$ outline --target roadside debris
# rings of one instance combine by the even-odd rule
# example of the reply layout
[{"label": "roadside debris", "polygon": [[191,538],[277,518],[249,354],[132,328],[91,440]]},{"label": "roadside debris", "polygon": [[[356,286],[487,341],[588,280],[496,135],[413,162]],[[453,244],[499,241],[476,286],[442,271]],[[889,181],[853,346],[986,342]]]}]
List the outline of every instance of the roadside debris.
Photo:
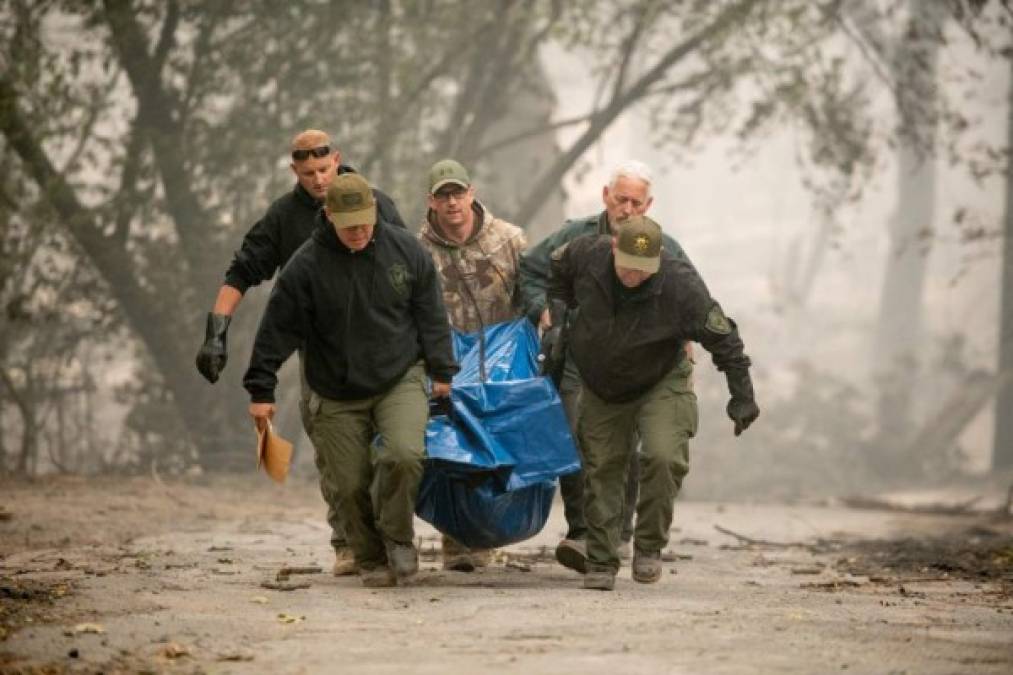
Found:
[{"label": "roadside debris", "polygon": [[103,625],[96,623],[81,623],[73,626],[72,634],[103,634],[106,632]]},{"label": "roadside debris", "polygon": [[190,651],[188,647],[176,642],[170,642],[165,645],[161,651],[162,656],[168,659],[177,659],[184,656],[191,656]]},{"label": "roadside debris", "polygon": [[261,582],[260,586],[265,589],[281,591],[292,591],[302,589],[307,589],[311,587],[310,582],[299,582],[277,581],[266,580]]}]

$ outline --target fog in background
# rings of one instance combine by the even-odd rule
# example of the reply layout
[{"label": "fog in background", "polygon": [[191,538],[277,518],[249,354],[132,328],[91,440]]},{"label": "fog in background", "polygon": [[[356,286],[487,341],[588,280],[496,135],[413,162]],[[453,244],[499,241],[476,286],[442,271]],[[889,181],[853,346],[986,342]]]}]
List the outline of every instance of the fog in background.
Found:
[{"label": "fog in background", "polygon": [[[305,81],[284,72],[292,51],[255,16],[223,17],[265,41],[263,95],[241,89],[222,68],[221,95],[190,91],[195,113],[158,120],[129,66],[115,78],[89,58],[141,49],[157,56],[159,30],[172,19],[161,7],[111,2],[88,17],[45,12],[14,1],[0,11],[9,38],[0,90],[3,166],[11,173],[4,187],[4,327],[0,332],[1,471],[28,474],[106,471],[191,473],[249,468],[253,437],[242,414],[247,400],[239,384],[269,284],[249,292],[232,331],[227,375],[213,387],[200,380],[191,362],[203,337],[203,315],[246,228],[293,182],[283,152],[292,133],[310,125],[331,131],[349,162],[395,197],[407,222],[417,225],[424,214],[424,169],[433,160],[453,155],[472,168],[479,198],[494,212],[527,228],[533,244],[568,218],[597,213],[611,168],[627,158],[641,159],[655,170],[653,217],[680,242],[727,313],[737,321],[751,357],[761,418],[738,440],[726,415],[724,380],[699,346],[695,376],[702,412],[686,491],[694,497],[813,497],[921,486],[1006,470],[993,454],[997,419],[1013,412],[1004,402],[1000,346],[1010,123],[1009,10],[1000,3],[968,3],[857,2],[848,14],[835,4],[710,3],[709,8],[631,2],[562,10],[554,3],[516,3],[501,17],[497,37],[515,29],[529,51],[504,43],[510,64],[484,61],[480,50],[419,87],[432,87],[401,116],[392,113],[412,82],[366,95],[361,84],[402,70],[364,53],[362,71],[293,63]],[[688,68],[751,74],[746,39],[763,40],[756,8],[801,33],[809,30],[844,75],[817,81],[827,88],[825,119],[806,105],[823,91],[766,90],[760,76],[727,87],[714,75],[714,108],[703,108],[704,124],[690,135],[683,127],[695,112],[676,90],[629,103],[562,171],[562,179],[539,183],[595,122],[553,124],[587,114],[620,79],[631,84],[671,47],[713,18],[724,30]],[[433,34],[414,36],[387,54],[408,73],[423,73],[451,39],[434,27],[438,17],[474,13],[473,26],[494,25],[503,7],[449,3],[380,3],[362,26],[417,25],[416,13],[434,20]],[[913,56],[948,100],[932,154],[902,157],[909,140],[896,101],[906,96],[913,136],[926,139],[924,112],[936,107],[914,84],[926,73],[903,69],[906,21],[918,17],[946,27],[945,40]],[[162,75],[166,102],[200,75],[187,55],[216,33],[212,8],[197,3],[183,14]],[[883,312],[887,269],[912,263],[921,267],[922,284],[897,301],[902,308],[920,307],[916,323],[891,328]],[[285,434],[302,437],[295,412],[295,374],[290,361],[279,400]],[[108,81],[107,100],[90,118],[74,79]],[[34,152],[42,148],[57,160],[79,201],[66,200]],[[840,24],[864,35],[860,40],[804,16],[823,10],[843,12]],[[120,283],[102,252],[112,241],[131,264]],[[907,236],[889,237],[900,213],[929,212]],[[804,72],[802,51],[771,49],[771,61]],[[79,39],[85,65],[73,72],[60,36]],[[318,30],[320,7],[278,19]],[[741,120],[761,101],[777,112],[754,126]],[[301,106],[292,103],[315,76],[329,82]],[[624,52],[626,29],[642,31],[643,50]],[[1000,46],[984,51],[964,27],[975,26]],[[256,59],[224,38],[221,58]],[[893,67],[895,88],[916,90],[900,96],[875,80]],[[826,137],[831,160],[814,161],[813,140]],[[132,276],[144,280],[126,296],[107,292]],[[543,131],[501,148],[492,142],[541,127]],[[47,81],[62,102],[47,111],[41,89]],[[997,170],[968,170],[978,154],[990,157]],[[140,46],[118,37],[135,28],[150,38]],[[827,167],[836,161],[850,167],[842,184]],[[139,182],[124,193],[132,156]],[[26,72],[29,50],[46,77]],[[864,127],[872,153],[854,150]],[[299,470],[313,471],[304,439]],[[873,121],[849,129],[852,112]],[[951,136],[953,110],[966,119]],[[838,201],[827,204],[827,186],[837,186]],[[82,226],[109,238],[89,242]],[[223,167],[239,148],[242,166]],[[189,151],[174,159],[172,142]],[[862,83],[865,98],[847,93]],[[843,151],[831,142],[840,128]],[[875,45],[895,45],[875,57]],[[123,312],[132,301],[148,308]]]}]

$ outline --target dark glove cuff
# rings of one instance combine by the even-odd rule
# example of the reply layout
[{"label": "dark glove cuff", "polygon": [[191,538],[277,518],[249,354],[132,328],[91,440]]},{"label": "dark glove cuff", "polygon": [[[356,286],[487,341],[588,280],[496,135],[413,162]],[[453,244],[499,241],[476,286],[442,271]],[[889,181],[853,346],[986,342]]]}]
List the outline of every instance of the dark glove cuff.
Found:
[{"label": "dark glove cuff", "polygon": [[217,314],[212,312],[208,313],[206,325],[206,339],[210,339],[216,337],[224,340],[231,320],[231,315]]},{"label": "dark glove cuff", "polygon": [[754,393],[750,375],[748,369],[730,369],[726,371],[727,386],[730,394],[733,399],[748,400],[754,400]]}]

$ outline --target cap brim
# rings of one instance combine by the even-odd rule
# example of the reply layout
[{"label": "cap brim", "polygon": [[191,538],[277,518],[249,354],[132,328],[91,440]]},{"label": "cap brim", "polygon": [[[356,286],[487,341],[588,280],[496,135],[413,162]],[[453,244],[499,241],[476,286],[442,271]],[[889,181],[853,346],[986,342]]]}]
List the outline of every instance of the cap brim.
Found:
[{"label": "cap brim", "polygon": [[656,257],[648,257],[632,255],[617,249],[614,252],[616,265],[624,268],[638,270],[650,273],[656,273],[660,267],[660,255]]},{"label": "cap brim", "polygon": [[331,221],[336,228],[343,228],[368,225],[375,225],[377,218],[376,204],[371,204],[365,208],[353,211],[329,212]]},{"label": "cap brim", "polygon": [[466,189],[470,187],[470,185],[457,178],[449,178],[439,181],[433,185],[430,191],[431,194],[434,194],[442,187],[449,184],[456,184]]}]

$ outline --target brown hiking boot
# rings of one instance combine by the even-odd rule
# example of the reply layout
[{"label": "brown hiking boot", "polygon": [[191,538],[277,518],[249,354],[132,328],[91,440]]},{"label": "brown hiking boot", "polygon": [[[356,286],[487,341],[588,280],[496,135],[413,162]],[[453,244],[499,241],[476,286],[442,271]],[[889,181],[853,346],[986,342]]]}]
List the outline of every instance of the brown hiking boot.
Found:
[{"label": "brown hiking boot", "polygon": [[641,583],[654,583],[660,580],[662,573],[662,561],[660,552],[645,552],[635,548],[632,564],[632,576],[635,581]]},{"label": "brown hiking boot", "polygon": [[397,579],[392,569],[386,565],[382,565],[369,569],[360,569],[358,573],[363,586],[371,588],[378,588],[393,587],[397,585]]},{"label": "brown hiking boot", "polygon": [[567,538],[560,541],[555,550],[555,558],[561,565],[582,574],[586,572],[587,557],[585,540],[576,540]]},{"label": "brown hiking boot", "polygon": [[447,535],[443,535],[442,540],[442,566],[444,570],[464,572],[473,572],[477,566],[476,561],[473,557],[470,550]]},{"label": "brown hiking boot", "polygon": [[344,547],[335,550],[335,561],[332,570],[333,576],[349,576],[357,574],[359,569],[355,561],[353,551],[348,547]]},{"label": "brown hiking boot", "polygon": [[470,555],[475,566],[478,567],[488,567],[493,562],[494,558],[495,549],[470,549]]},{"label": "brown hiking boot", "polygon": [[589,566],[584,576],[583,587],[586,589],[595,590],[610,591],[614,589],[616,573],[610,568],[593,566]]},{"label": "brown hiking boot", "polygon": [[418,556],[418,552],[413,544],[403,544],[391,541],[385,541],[385,545],[389,567],[399,579],[406,578],[415,575],[418,571],[419,565]]}]

